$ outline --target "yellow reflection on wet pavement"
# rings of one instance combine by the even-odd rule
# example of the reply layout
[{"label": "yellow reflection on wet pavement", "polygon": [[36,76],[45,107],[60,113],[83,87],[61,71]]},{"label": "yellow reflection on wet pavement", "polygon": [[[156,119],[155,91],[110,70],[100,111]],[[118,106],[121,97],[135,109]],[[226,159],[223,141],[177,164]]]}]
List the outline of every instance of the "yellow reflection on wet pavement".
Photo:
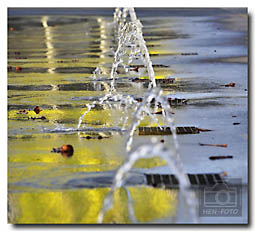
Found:
[{"label": "yellow reflection on wet pavement", "polygon": [[[45,30],[45,41],[47,48],[47,53],[46,53],[49,65],[54,63],[53,60],[55,53],[54,47],[52,41],[52,27],[49,27],[47,22],[49,18],[48,16],[43,16],[41,20],[43,26]],[[48,69],[49,74],[50,73],[55,73],[55,67],[52,67]]]},{"label": "yellow reflection on wet pavement", "polygon": [[[104,198],[109,191],[109,188],[97,188],[95,189],[91,189],[56,191],[23,193],[14,193],[9,196],[9,222],[17,224],[24,224],[28,223],[33,224],[41,224],[46,223],[50,224],[59,223],[72,223],[93,224],[97,222],[97,217],[101,209]],[[175,216],[178,199],[177,198],[178,195],[176,190],[171,190],[155,189],[147,187],[129,187],[130,192],[134,203],[134,212],[138,222],[152,222],[158,219],[166,218],[169,216]],[[105,216],[104,223],[120,223],[124,224],[132,222],[128,216],[128,200],[126,191],[121,188],[114,193],[114,203],[113,208],[108,211]]]},{"label": "yellow reflection on wet pavement", "polygon": [[[111,20],[106,17],[63,17],[53,16],[41,16],[21,17],[24,28],[8,35],[8,64],[14,68],[8,74],[8,84],[13,87],[8,91],[8,146],[8,196],[9,208],[8,215],[10,223],[22,224],[63,223],[96,223],[97,217],[109,188],[80,189],[60,190],[56,187],[79,175],[94,172],[114,171],[126,160],[125,145],[126,137],[121,134],[106,134],[107,138],[101,140],[85,138],[91,133],[81,132],[73,134],[64,133],[50,133],[50,129],[58,127],[71,128],[76,128],[80,116],[87,110],[85,104],[93,102],[83,99],[90,97],[98,97],[104,95],[103,91],[71,89],[72,84],[89,83],[88,78],[92,76],[92,70],[99,65],[103,74],[110,73],[111,67],[104,64],[112,64],[112,36],[109,27]],[[177,191],[149,188],[144,186],[128,188],[134,204],[134,212],[139,223],[152,221],[176,215]],[[97,110],[91,110],[83,120],[82,128],[90,127],[99,128],[122,126],[120,119],[123,111],[104,107]],[[115,192],[115,202],[113,208],[107,212],[104,221],[106,223],[131,223],[128,213],[128,198],[127,193],[124,189],[120,189]],[[134,167],[147,169],[167,164],[159,158],[139,159]],[[59,154],[51,153],[52,148],[59,147],[64,144],[72,144],[74,148],[74,154],[72,158],[66,159]],[[163,78],[173,73],[172,70],[155,69],[158,78]],[[120,90],[129,94],[137,94],[137,89],[124,85]],[[141,121],[140,126],[158,126],[146,115],[145,120]],[[42,110],[39,115],[32,111],[37,104]],[[133,111],[129,110],[127,114],[129,118],[127,125],[130,125]],[[151,49],[151,54],[163,53],[157,48]],[[31,117],[40,117],[45,116],[46,120],[32,120]],[[14,69],[18,64],[23,70],[17,73]],[[138,93],[142,95],[146,88],[140,88]],[[66,85],[66,90],[59,89],[60,85]],[[159,123],[163,125],[163,121],[159,116]],[[19,24],[19,20],[13,19],[15,23]],[[56,185],[52,183],[53,179],[57,181]],[[31,19],[36,25],[31,25]],[[24,115],[18,111],[25,111]],[[126,78],[126,72],[122,75]]]}]

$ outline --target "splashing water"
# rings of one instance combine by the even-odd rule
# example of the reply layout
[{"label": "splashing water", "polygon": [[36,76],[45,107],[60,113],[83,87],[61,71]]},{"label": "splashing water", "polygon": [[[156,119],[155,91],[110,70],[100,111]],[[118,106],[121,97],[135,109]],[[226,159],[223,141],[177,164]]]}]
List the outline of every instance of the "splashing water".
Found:
[{"label": "splashing water", "polygon": [[[159,88],[155,88],[150,90],[146,93],[145,97],[142,102],[139,106],[137,110],[134,112],[133,117],[132,125],[131,126],[126,144],[126,150],[129,151],[131,150],[131,147],[133,139],[134,134],[136,129],[140,123],[140,121],[144,119],[144,115],[143,112],[145,112],[149,114],[149,115],[156,124],[161,128],[160,124],[159,124],[156,116],[151,114],[149,110],[150,110],[150,103],[152,100],[153,99],[157,98],[162,92]],[[174,136],[174,139],[176,139],[176,136]],[[172,120],[171,123],[172,125]]]},{"label": "splashing water", "polygon": [[97,68],[93,71],[93,77],[92,77],[94,80],[101,79],[102,75],[102,73],[99,67],[95,67]]},{"label": "splashing water", "polygon": [[[136,17],[135,13],[134,8],[123,8],[123,10],[116,8],[114,15],[114,22],[118,24],[118,46],[114,56],[114,61],[112,65],[111,74],[111,78],[112,80],[109,88],[108,83],[102,82],[108,93],[104,97],[100,98],[98,104],[102,104],[108,100],[113,96],[116,91],[115,86],[115,81],[117,74],[118,65],[122,65],[127,72],[129,70],[128,66],[134,59],[139,58],[147,68],[148,73],[150,82],[148,88],[156,87],[155,75],[146,45],[142,32],[142,25],[140,21]],[[80,117],[78,122],[77,129],[79,129],[83,119],[85,116],[97,103],[95,100],[91,105],[87,105],[87,110]],[[101,79],[101,74],[100,69],[97,67],[94,72],[93,79]],[[127,22],[126,18],[129,11],[132,22]],[[129,63],[125,64],[123,57],[128,54],[128,62]],[[127,104],[134,104],[135,100],[131,100],[124,102]],[[123,95],[118,94],[118,97],[123,98]],[[124,126],[126,125],[127,117],[124,121]],[[147,113],[151,115],[147,109]],[[155,120],[155,118],[152,119]]]},{"label": "splashing water", "polygon": [[[138,126],[140,122],[143,118],[142,112],[148,112],[148,108],[152,100],[154,100],[155,105],[160,104],[164,112],[164,115],[167,121],[167,123],[170,127],[173,135],[174,145],[175,147],[173,151],[168,149],[162,144],[156,144],[141,146],[137,150],[130,154],[128,158],[122,165],[118,170],[115,176],[114,182],[109,193],[104,200],[102,209],[98,217],[98,223],[102,223],[104,218],[104,214],[111,208],[113,204],[113,200],[114,192],[119,188],[125,185],[128,174],[132,167],[138,159],[142,158],[146,158],[159,157],[163,159],[167,162],[169,169],[173,170],[176,175],[179,182],[181,201],[183,200],[187,206],[191,221],[189,222],[196,223],[197,221],[197,213],[196,215],[197,202],[195,194],[189,190],[190,186],[190,183],[188,178],[184,171],[183,165],[178,151],[179,147],[177,139],[176,130],[173,121],[171,117],[170,106],[166,98],[162,94],[162,90],[158,88],[153,88],[148,91],[142,103],[138,107],[133,116],[133,119],[126,145],[127,151],[130,151],[135,130]],[[133,205],[129,204],[128,206],[130,207]],[[132,219],[133,222],[136,219]]]},{"label": "splashing water", "polygon": [[[198,222],[196,213],[197,203],[197,199],[194,193],[189,191],[190,183],[188,178],[184,171],[183,165],[179,153],[179,147],[177,139],[176,130],[171,115],[170,106],[166,98],[162,96],[162,90],[158,88],[149,89],[156,86],[152,64],[142,33],[142,26],[135,13],[134,8],[128,8],[132,23],[119,26],[119,34],[125,35],[126,42],[122,36],[119,37],[124,41],[119,41],[111,74],[112,79],[111,88],[114,89],[114,83],[117,69],[119,64],[122,64],[122,56],[126,53],[121,50],[126,49],[124,44],[128,42],[129,45],[132,40],[132,36],[134,36],[133,45],[131,45],[130,57],[129,62],[141,51],[143,64],[147,67],[147,71],[149,75],[150,82],[147,93],[143,99],[142,103],[138,105],[133,115],[133,119],[129,131],[128,138],[126,144],[126,150],[130,152],[134,134],[136,129],[139,125],[140,121],[144,119],[144,113],[146,113],[156,122],[158,122],[155,116],[150,113],[150,104],[154,99],[155,106],[154,111],[160,105],[163,111],[163,115],[171,129],[173,135],[174,147],[173,151],[166,148],[164,145],[160,144],[145,145],[140,147],[128,156],[127,160],[119,167],[115,176],[113,184],[110,191],[103,202],[103,206],[98,217],[98,223],[102,223],[104,218],[104,214],[112,207],[114,192],[119,188],[125,185],[127,179],[128,173],[137,160],[141,158],[151,158],[156,156],[162,158],[167,162],[169,169],[173,170],[179,182],[180,194],[181,196],[180,201],[184,201],[187,206],[190,218],[192,223]],[[132,218],[132,222],[136,221],[132,207],[132,203],[129,201],[129,214]],[[122,14],[120,9],[115,9],[119,16],[117,21],[121,21],[120,15]],[[135,31],[135,33],[129,33],[131,27]],[[135,50],[138,41],[139,48]],[[159,127],[161,126],[157,123]]]},{"label": "splashing water", "polygon": [[117,35],[120,35],[120,31],[126,21],[127,16],[128,12],[128,8],[123,8],[122,10],[120,7],[116,7],[118,8],[115,8],[114,17],[114,23],[116,28],[117,26]]},{"label": "splashing water", "polygon": [[155,75],[154,72],[148,50],[146,44],[145,39],[144,41],[142,30],[142,26],[141,22],[137,18],[133,7],[131,7],[130,9],[129,7],[129,12],[132,22],[136,24],[138,29],[137,36],[142,55],[142,58],[146,67],[147,67],[147,70],[149,77],[150,82],[149,87],[156,87]]},{"label": "splashing water", "polygon": [[167,162],[169,168],[173,170],[176,175],[179,182],[180,193],[181,197],[180,200],[184,200],[187,206],[190,217],[191,223],[195,223],[198,222],[197,217],[196,211],[197,205],[197,201],[194,193],[189,191],[190,183],[187,176],[184,171],[182,166],[182,162],[176,157],[176,153],[169,151],[164,145],[160,144],[153,144],[151,145],[146,145],[139,147],[136,151],[132,153],[124,163],[118,170],[115,176],[113,184],[110,191],[104,200],[102,209],[99,214],[97,222],[102,224],[104,217],[105,213],[112,207],[113,203],[113,197],[116,190],[124,185],[128,177],[128,173],[137,160],[141,158],[146,158],[159,157],[163,159]]},{"label": "splashing water", "polygon": [[[87,104],[87,110],[80,116],[77,127],[77,131],[80,127],[83,119],[88,112],[97,105],[108,104],[113,101],[118,104],[119,108],[124,105],[124,110],[122,110],[122,116],[119,122],[123,122],[122,129],[125,129],[128,120],[127,111],[131,106],[133,110],[132,122],[128,130],[128,135],[126,143],[126,149],[128,153],[128,158],[118,169],[114,178],[114,181],[110,191],[104,200],[103,205],[98,217],[98,223],[102,223],[106,212],[112,207],[114,198],[114,193],[119,187],[124,187],[128,196],[128,208],[130,220],[134,223],[137,223],[132,204],[132,199],[129,191],[125,188],[125,184],[129,172],[137,160],[141,158],[146,158],[159,157],[167,162],[168,167],[175,173],[179,183],[180,193],[180,197],[179,201],[183,201],[188,208],[189,218],[191,218],[191,222],[197,222],[196,208],[197,206],[197,200],[194,193],[189,190],[190,184],[188,177],[185,173],[179,152],[179,147],[175,127],[171,116],[170,105],[166,97],[164,97],[161,89],[156,87],[155,76],[146,43],[143,37],[141,22],[137,19],[134,8],[116,8],[114,15],[114,22],[116,26],[118,42],[118,45],[115,53],[110,76],[111,80],[110,86],[104,82],[107,93],[97,101],[93,101],[92,104]],[[132,143],[135,132],[140,123],[147,115],[160,127],[157,117],[151,111],[152,101],[154,105],[154,113],[157,109],[159,105],[162,109],[165,122],[171,128],[174,145],[173,151],[160,143],[154,143],[138,147],[135,151],[131,152]],[[141,60],[147,70],[149,78],[149,84],[147,92],[143,98],[142,102],[138,102],[132,95],[124,95],[116,92],[115,85],[115,81],[117,77],[117,71],[120,65],[128,72],[129,66],[135,59]],[[98,67],[94,72],[93,79],[101,79],[100,69]],[[128,12],[130,17],[131,21],[127,20]]]},{"label": "splashing water", "polygon": [[91,109],[95,107],[97,103],[100,105],[101,105],[113,95],[110,93],[107,94],[103,97],[100,98],[98,103],[98,101],[93,101],[92,104],[88,104],[86,105],[87,109],[87,111],[85,111],[79,119],[79,121],[77,127],[77,131],[80,127],[84,116],[89,113]]},{"label": "splashing water", "polygon": [[[112,91],[115,91],[115,78],[116,80],[118,66],[121,65],[127,70],[129,64],[136,58],[140,58],[147,70],[149,77],[150,82],[148,88],[156,87],[155,75],[150,58],[146,43],[143,37],[142,28],[143,27],[141,23],[137,18],[135,13],[134,8],[124,8],[122,12],[119,8],[116,11],[115,22],[119,23],[118,32],[119,39],[118,40],[118,46],[114,56],[114,61],[112,66],[111,75],[112,82],[111,83],[111,87]],[[129,63],[125,64],[123,57],[128,54],[129,54],[128,62]],[[129,11],[130,19],[131,17],[131,22],[126,22],[127,11]]]}]

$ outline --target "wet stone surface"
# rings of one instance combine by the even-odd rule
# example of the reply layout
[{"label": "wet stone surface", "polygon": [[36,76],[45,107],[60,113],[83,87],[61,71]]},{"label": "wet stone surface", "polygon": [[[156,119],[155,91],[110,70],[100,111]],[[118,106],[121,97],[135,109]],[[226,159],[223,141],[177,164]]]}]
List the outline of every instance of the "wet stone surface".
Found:
[{"label": "wet stone surface", "polygon": [[[108,104],[95,106],[84,118],[79,129],[76,128],[80,117],[88,108],[86,104],[90,104],[106,94],[106,83],[110,83],[110,70],[117,44],[112,27],[113,9],[84,9],[10,9],[8,17],[8,182],[9,223],[34,223],[62,223],[95,223],[104,199],[107,194],[116,170],[126,159],[128,154],[125,149],[127,132],[122,130],[124,105],[114,107],[114,102],[109,100]],[[172,99],[169,103],[174,121],[180,132],[185,134],[178,137],[180,154],[184,169],[193,185],[209,185],[221,181],[220,174],[226,172],[229,178],[240,178],[244,187],[248,184],[248,42],[248,17],[245,9],[148,9],[138,8],[136,12],[143,25],[144,36],[152,61],[157,83],[162,87],[164,95]],[[129,194],[122,188],[116,192],[115,204],[105,218],[105,223],[130,223],[128,212],[128,202],[130,193],[134,206],[134,212],[139,223],[174,223],[178,215],[179,189],[175,188],[164,189],[164,185],[173,185],[178,183],[172,170],[166,167],[166,162],[156,157],[149,159],[140,159],[135,165],[131,181],[126,188]],[[121,68],[116,83],[117,92],[142,99],[147,89],[148,76],[142,63],[130,64],[132,71],[128,74]],[[174,144],[169,129],[165,129],[161,134],[156,125],[147,114],[134,135],[133,148],[150,143],[153,137],[174,152]],[[245,187],[242,196],[242,216],[236,218],[206,217],[200,218],[200,223],[247,223],[247,191]],[[60,147],[64,144],[71,144],[76,152],[69,159],[51,152],[52,147]],[[101,67],[102,79],[94,79],[93,72],[96,67]],[[132,107],[127,109],[128,122],[126,126],[130,126],[133,113]],[[211,161],[210,156],[230,156],[234,157]],[[198,144],[227,144],[228,147],[202,146]],[[160,125],[166,125],[161,112],[157,116]],[[144,183],[145,175],[150,176],[149,186]],[[41,110],[39,115],[33,110],[38,104]],[[212,130],[209,132],[201,132],[198,128]],[[178,217],[180,223],[185,222],[182,217]],[[140,135],[146,131],[151,135]]]}]

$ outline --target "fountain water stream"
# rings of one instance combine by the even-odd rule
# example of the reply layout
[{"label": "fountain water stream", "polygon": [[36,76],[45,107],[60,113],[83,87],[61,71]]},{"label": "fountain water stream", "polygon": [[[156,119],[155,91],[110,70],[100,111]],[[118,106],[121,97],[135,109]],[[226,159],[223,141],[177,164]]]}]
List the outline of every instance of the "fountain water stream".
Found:
[{"label": "fountain water stream", "polygon": [[180,196],[179,200],[183,200],[185,203],[185,205],[188,209],[188,216],[189,222],[194,223],[198,222],[196,211],[197,207],[197,203],[196,198],[194,192],[189,191],[190,184],[186,174],[183,169],[182,163],[175,153],[168,149],[164,145],[155,143],[151,145],[145,145],[140,147],[130,155],[124,163],[118,170],[115,176],[113,184],[110,191],[104,200],[102,209],[99,214],[98,219],[98,223],[102,223],[104,218],[105,213],[112,207],[114,201],[113,200],[114,192],[119,188],[125,185],[127,179],[128,173],[137,160],[141,158],[148,158],[159,157],[163,159],[167,162],[169,168],[174,171],[176,175],[179,182],[180,188]]},{"label": "fountain water stream", "polygon": [[[146,43],[143,37],[141,21],[137,19],[134,8],[124,8],[122,12],[119,8],[116,12],[115,21],[119,23],[118,30],[118,36],[119,36],[117,49],[115,53],[113,65],[112,64],[111,77],[112,81],[111,83],[111,87],[113,91],[115,90],[114,86],[118,67],[121,63],[126,70],[128,65],[137,57],[141,59],[147,69],[148,74],[150,82],[149,84],[149,88],[156,87],[155,75],[150,58]],[[128,64],[124,64],[123,56],[127,54],[129,51],[129,55]],[[130,19],[131,17],[131,22],[126,22],[127,11],[129,11]]]},{"label": "fountain water stream", "polygon": [[[125,70],[130,70],[126,67],[136,58],[139,58],[147,68],[148,76],[149,74],[150,83],[148,89],[152,87],[156,87],[155,75],[149,55],[148,49],[147,49],[145,40],[143,39],[142,28],[142,24],[137,18],[135,13],[134,8],[123,8],[121,11],[121,8],[116,8],[114,15],[114,21],[118,28],[118,46],[115,54],[111,72],[111,80],[112,78],[111,87],[112,91],[115,91],[114,84],[115,86],[115,78],[117,75],[117,70],[119,65],[122,64]],[[124,61],[122,58],[125,54],[129,53],[128,64],[124,65]],[[151,115],[150,111],[147,107],[143,109],[151,116],[154,121],[158,124],[157,118]],[[135,104],[137,107],[137,102],[133,99],[128,102],[130,104]],[[132,22],[127,22],[126,17],[127,19],[128,11]],[[147,104],[150,103],[145,100]],[[154,108],[157,109],[157,106]]]},{"label": "fountain water stream", "polygon": [[[149,145],[145,145],[140,147],[129,155],[125,162],[119,167],[116,173],[113,184],[110,191],[104,201],[102,209],[99,214],[98,219],[98,224],[103,222],[105,213],[110,209],[113,204],[114,192],[119,188],[125,185],[127,179],[128,173],[137,160],[141,158],[151,158],[156,156],[164,159],[167,163],[169,168],[175,173],[180,185],[180,200],[184,201],[188,209],[190,222],[197,222],[196,207],[197,209],[197,201],[194,192],[190,192],[190,183],[188,178],[184,171],[183,165],[179,153],[179,147],[177,139],[176,130],[171,115],[170,106],[166,98],[162,95],[163,91],[159,88],[155,88],[156,86],[153,68],[145,42],[142,35],[142,27],[140,22],[137,18],[135,13],[134,8],[128,8],[132,23],[127,23],[123,26],[119,24],[119,33],[121,34],[112,69],[111,76],[112,78],[111,89],[115,90],[114,86],[116,73],[119,64],[123,62],[121,57],[125,52],[126,47],[125,44],[129,44],[132,40],[132,36],[134,36],[135,45],[138,41],[139,49],[143,62],[147,69],[149,76],[150,82],[148,90],[141,103],[137,106],[133,116],[132,123],[130,127],[126,144],[126,150],[130,152],[134,134],[136,129],[139,125],[140,121],[144,119],[144,113],[149,114],[154,121],[160,126],[156,118],[150,112],[150,103],[154,100],[155,108],[160,104],[163,110],[163,114],[166,119],[168,126],[170,126],[173,135],[174,145],[174,149],[170,150],[161,144],[153,143]],[[117,18],[116,22],[123,22],[123,15],[124,10],[116,9],[115,16]],[[132,207],[129,202],[129,211],[132,222],[136,221]],[[131,57],[131,62],[136,55],[136,49],[133,53],[131,49]],[[134,104],[134,99],[130,101]]]},{"label": "fountain water stream", "polygon": [[[171,115],[170,106],[167,98],[163,96],[163,91],[156,86],[155,76],[147,47],[143,35],[141,22],[137,19],[134,8],[116,8],[114,15],[114,22],[117,28],[118,44],[114,57],[110,76],[111,80],[110,87],[107,83],[107,93],[98,100],[87,105],[87,111],[80,117],[77,128],[78,131],[84,117],[96,104],[100,105],[112,101],[119,104],[119,106],[124,105],[123,116],[120,120],[123,121],[123,130],[126,126],[128,118],[126,114],[128,108],[132,106],[133,111],[132,122],[128,130],[126,148],[128,156],[126,160],[118,169],[115,176],[113,184],[110,191],[104,200],[102,209],[99,214],[98,219],[98,223],[102,223],[106,212],[110,209],[113,204],[114,193],[119,187],[124,187],[129,172],[137,160],[141,158],[148,158],[159,157],[166,161],[168,166],[176,175],[179,181],[180,193],[180,200],[185,202],[192,222],[197,222],[196,210],[197,202],[194,193],[189,191],[190,183],[188,178],[185,173],[179,152],[179,147],[177,139],[176,130]],[[152,144],[140,146],[135,151],[131,152],[132,143],[135,132],[140,123],[147,115],[160,127],[161,127],[154,113],[153,115],[151,105],[153,101],[155,112],[159,104],[162,109],[165,120],[167,126],[170,126],[173,136],[174,146],[171,150],[164,145],[156,142],[152,139]],[[127,73],[129,70],[129,66],[135,59],[140,59],[146,68],[149,78],[149,84],[148,89],[141,102],[139,102],[131,95],[127,96],[116,92],[115,83],[119,66],[122,66]],[[132,201],[128,203],[129,212],[129,216],[133,222],[136,222],[132,205]],[[98,67],[94,72],[94,78],[101,80],[101,74]],[[127,190],[129,202],[131,197]],[[130,17],[130,21],[127,20],[128,12]],[[125,57],[128,57],[127,62]]]},{"label": "fountain water stream", "polygon": [[[135,58],[139,58],[147,68],[148,73],[150,82],[148,88],[156,87],[155,75],[146,45],[142,32],[142,25],[140,21],[136,17],[135,13],[134,8],[123,8],[123,10],[116,8],[114,15],[114,22],[117,23],[118,29],[118,46],[114,56],[114,62],[113,62],[110,76],[111,80],[110,89],[106,83],[103,84],[109,93],[99,99],[99,102],[95,101],[90,105],[86,105],[88,110],[84,112],[79,119],[77,129],[79,129],[83,119],[86,114],[97,104],[101,105],[107,100],[114,97],[116,91],[115,86],[115,81],[117,74],[117,69],[121,64],[128,73],[128,66]],[[93,78],[101,79],[100,68],[96,68],[94,72]],[[127,22],[127,11],[130,14],[131,22]],[[126,64],[123,58],[128,54],[128,63]],[[125,96],[118,94],[118,99]],[[129,102],[133,103],[135,100]]]},{"label": "fountain water stream", "polygon": [[[126,150],[130,152],[132,143],[135,130],[138,126],[140,122],[143,118],[142,113],[147,111],[148,105],[153,98],[155,103],[155,104],[160,103],[163,110],[167,121],[167,125],[171,128],[173,136],[174,144],[174,148],[172,151],[162,144],[158,143],[152,139],[152,144],[146,145],[140,147],[129,155],[125,162],[119,167],[115,176],[114,182],[112,186],[110,191],[104,201],[102,209],[98,217],[98,224],[103,222],[104,215],[111,207],[113,203],[113,199],[114,193],[117,189],[125,185],[127,179],[128,173],[137,160],[141,158],[148,158],[159,157],[167,162],[169,168],[175,173],[180,185],[180,200],[183,200],[189,214],[189,222],[193,223],[197,222],[197,216],[196,212],[197,206],[197,202],[195,194],[189,190],[190,188],[190,183],[188,178],[185,173],[178,149],[179,147],[174,124],[170,114],[170,108],[169,104],[164,96],[162,96],[162,91],[158,88],[153,88],[148,91],[143,101],[134,113],[133,118],[132,125],[130,126],[128,138],[126,144]],[[180,208],[181,210],[185,210],[184,208]]]}]

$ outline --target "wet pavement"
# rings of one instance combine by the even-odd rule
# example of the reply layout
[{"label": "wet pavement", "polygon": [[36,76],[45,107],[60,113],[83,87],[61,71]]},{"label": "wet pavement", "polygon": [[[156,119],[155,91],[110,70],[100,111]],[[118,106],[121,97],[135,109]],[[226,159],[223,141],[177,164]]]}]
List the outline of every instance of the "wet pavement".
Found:
[{"label": "wet pavement", "polygon": [[[9,10],[8,25],[8,178],[9,223],[95,223],[115,171],[128,156],[125,150],[126,134],[120,131],[121,125],[121,109],[115,109],[107,106],[94,108],[84,118],[80,132],[75,131],[79,118],[86,109],[86,104],[106,94],[103,85],[92,79],[94,69],[101,65],[104,79],[109,77],[116,44],[113,37],[112,20],[113,9],[101,10],[90,9],[59,11],[14,10]],[[137,15],[144,26],[143,30],[154,67],[156,79],[165,79],[174,78],[175,82],[161,85],[165,95],[172,98],[188,99],[187,104],[172,107],[174,122],[179,127],[192,126],[213,131],[178,136],[181,156],[186,173],[226,173],[228,178],[239,178],[243,184],[242,199],[242,217],[200,217],[200,223],[247,223],[248,145],[248,20],[245,9],[156,9],[152,17],[150,9],[137,9]],[[162,223],[185,222],[178,211],[178,189],[152,188],[144,183],[143,173],[168,174],[172,173],[161,158],[153,158],[148,160],[141,159],[135,165],[133,181],[128,187],[117,191],[114,207],[106,214],[105,223],[131,223],[128,214],[128,201],[131,194],[137,221],[141,223]],[[117,91],[140,98],[146,91],[146,84],[136,83],[131,79],[147,77],[140,66],[138,72],[134,71],[129,76],[121,69],[117,83]],[[74,157],[66,159],[55,153],[50,153],[53,147],[59,147],[64,143],[74,145]],[[139,136],[137,131],[132,149],[152,141],[150,136]],[[156,136],[159,140],[163,139],[170,148],[174,145],[170,136]],[[231,159],[210,160],[209,156],[223,156],[232,155]],[[147,116],[140,126],[155,126]],[[227,144],[227,147],[202,146],[198,144]],[[38,104],[42,110],[38,115],[32,109]],[[235,87],[226,87],[230,82],[235,82]],[[102,139],[87,139],[101,135]],[[45,120],[30,118],[44,116]],[[156,115],[162,124],[162,115]],[[25,109],[27,114],[18,113]],[[71,211],[68,215],[63,211]],[[131,118],[132,110],[128,112]]]}]

